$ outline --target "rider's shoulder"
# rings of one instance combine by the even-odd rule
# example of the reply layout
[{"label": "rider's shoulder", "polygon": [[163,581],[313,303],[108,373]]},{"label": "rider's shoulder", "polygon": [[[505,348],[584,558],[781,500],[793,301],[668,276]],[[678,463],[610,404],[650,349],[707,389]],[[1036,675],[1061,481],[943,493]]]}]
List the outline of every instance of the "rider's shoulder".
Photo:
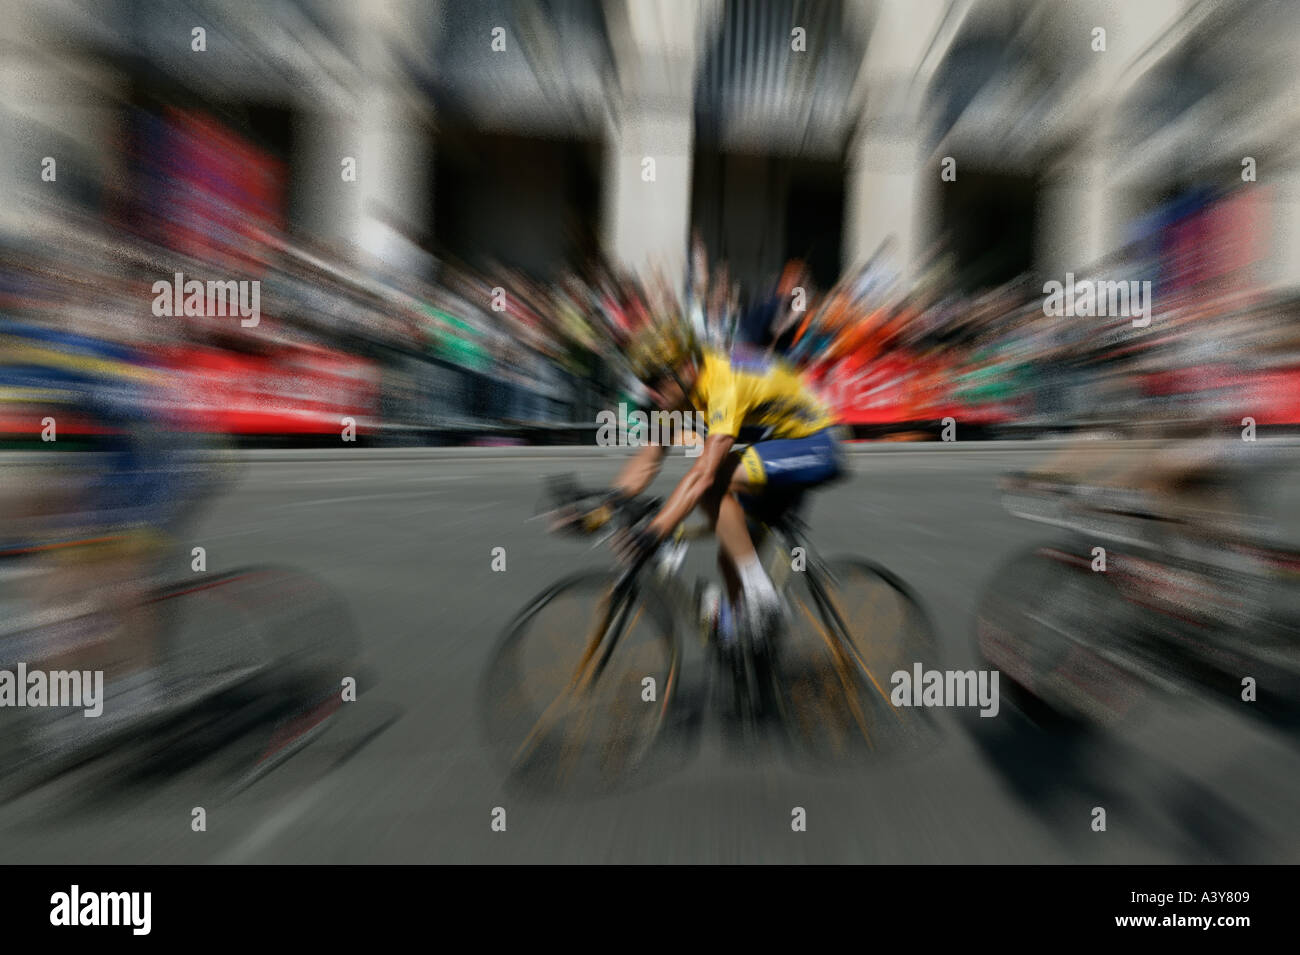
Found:
[{"label": "rider's shoulder", "polygon": [[768,375],[777,368],[778,364],[773,355],[766,351],[749,344],[737,343],[725,351],[717,353],[714,362],[734,373],[756,376]]}]

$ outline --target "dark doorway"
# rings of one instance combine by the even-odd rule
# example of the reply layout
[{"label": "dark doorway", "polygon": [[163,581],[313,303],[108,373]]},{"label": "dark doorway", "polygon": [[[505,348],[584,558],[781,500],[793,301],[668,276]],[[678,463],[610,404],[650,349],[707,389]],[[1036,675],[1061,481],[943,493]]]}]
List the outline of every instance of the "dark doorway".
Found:
[{"label": "dark doorway", "polygon": [[695,152],[692,188],[692,228],[698,230],[708,249],[711,263],[726,261],[733,279],[739,280],[747,301],[768,295],[787,259],[802,258],[809,264],[817,287],[826,288],[835,282],[840,272],[844,195],[844,167],[837,161],[726,152],[704,145]]},{"label": "dark doorway", "polygon": [[546,139],[480,131],[472,127],[442,124],[438,130],[433,177],[435,250],[439,256],[481,267],[495,260],[541,279],[551,279],[567,269],[579,266],[597,252],[600,151],[598,144],[574,140]]},{"label": "dark doorway", "polygon": [[950,239],[951,250],[956,256],[957,284],[965,292],[997,286],[1032,268],[1034,259],[1034,238],[1037,209],[1037,186],[1033,178],[1021,175],[962,169],[955,181],[943,183],[941,205],[942,230]]}]

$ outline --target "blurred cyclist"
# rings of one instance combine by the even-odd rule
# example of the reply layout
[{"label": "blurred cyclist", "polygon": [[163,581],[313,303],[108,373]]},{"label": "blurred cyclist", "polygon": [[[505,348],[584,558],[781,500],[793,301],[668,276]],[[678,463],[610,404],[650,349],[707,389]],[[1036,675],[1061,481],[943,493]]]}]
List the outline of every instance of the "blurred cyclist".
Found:
[{"label": "blurred cyclist", "polygon": [[[628,364],[658,410],[691,412],[704,448],[654,518],[644,528],[620,539],[618,546],[622,557],[632,560],[649,552],[697,507],[705,514],[719,541],[719,563],[726,585],[729,611],[739,611],[759,647],[770,646],[779,631],[783,612],[780,599],[758,558],[746,523],[746,511],[769,518],[780,510],[795,506],[806,490],[832,480],[842,472],[842,458],[834,422],[827,408],[809,392],[800,376],[791,366],[740,345],[728,353],[699,346],[688,324],[674,314],[670,319],[649,324],[631,341],[627,353]],[[615,482],[615,490],[626,497],[642,493],[657,475],[667,448],[662,444],[646,446],[626,465]],[[738,442],[750,442],[744,451],[734,449]]]},{"label": "blurred cyclist", "polygon": [[59,717],[62,711],[52,709],[35,742],[46,748],[57,748],[91,734],[97,727],[149,710],[161,701],[155,666],[157,627],[145,599],[154,581],[154,564],[167,540],[163,532],[182,499],[174,486],[175,469],[158,442],[150,399],[159,378],[130,347],[41,325],[0,320],[0,405],[9,426],[52,427],[56,442],[75,435],[90,442],[95,454],[69,454],[43,479],[42,508],[26,500],[7,521],[3,553],[30,564],[33,575],[25,587],[29,613],[6,621],[6,629],[17,627],[23,635],[27,663],[50,669],[103,670],[107,697],[103,721]]}]

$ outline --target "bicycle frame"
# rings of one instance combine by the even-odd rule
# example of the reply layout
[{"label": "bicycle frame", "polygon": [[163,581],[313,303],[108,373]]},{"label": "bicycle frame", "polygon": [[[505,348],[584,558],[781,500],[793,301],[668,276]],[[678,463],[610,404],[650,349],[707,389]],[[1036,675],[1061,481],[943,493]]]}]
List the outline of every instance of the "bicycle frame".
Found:
[{"label": "bicycle frame", "polygon": [[[916,620],[927,634],[932,632],[915,597],[899,578],[869,561],[847,557],[842,563],[825,560],[808,542],[805,523],[787,507],[750,516],[760,527],[751,532],[776,587],[786,598],[791,624],[802,610],[812,626],[782,626],[771,634],[742,627],[732,639],[718,639],[717,628],[696,619],[698,579],[684,568],[691,541],[714,531],[695,516],[680,523],[661,544],[611,572],[592,570],[565,578],[530,601],[507,628],[484,683],[489,732],[505,746],[500,753],[512,773],[539,770],[548,780],[565,782],[581,762],[606,758],[605,737],[592,735],[610,705],[606,684],[626,695],[625,680],[644,676],[641,669],[624,670],[622,646],[643,654],[642,640],[651,640],[664,659],[654,667],[663,674],[653,712],[630,717],[644,742],[632,745],[630,736],[616,735],[612,759],[631,766],[648,755],[667,722],[686,639],[692,633],[705,636],[713,675],[705,674],[691,710],[710,701],[728,725],[752,741],[769,720],[776,720],[787,743],[805,742],[813,753],[842,758],[863,745],[875,753],[899,738],[894,721],[905,731],[925,713],[906,716],[890,704],[888,691],[873,672],[872,644],[859,645],[857,611],[861,602],[839,595],[846,586],[859,596],[858,578],[878,579],[899,599],[905,627]],[[519,650],[534,634],[545,635],[548,625],[536,619],[557,596],[571,593],[581,600],[582,620],[576,627],[567,605],[554,616],[550,632],[571,643],[562,670],[550,670],[549,691],[521,695],[518,703],[502,704],[516,685],[522,686],[527,667]],[[647,499],[623,499],[610,522],[629,532],[650,514]],[[558,494],[561,509],[569,498],[590,500],[598,495]],[[572,508],[557,528],[573,527]],[[822,718],[826,707],[839,708],[833,720]],[[644,613],[651,630],[644,632],[637,625]],[[547,759],[533,765],[544,748]],[[598,750],[587,749],[598,738]]]}]

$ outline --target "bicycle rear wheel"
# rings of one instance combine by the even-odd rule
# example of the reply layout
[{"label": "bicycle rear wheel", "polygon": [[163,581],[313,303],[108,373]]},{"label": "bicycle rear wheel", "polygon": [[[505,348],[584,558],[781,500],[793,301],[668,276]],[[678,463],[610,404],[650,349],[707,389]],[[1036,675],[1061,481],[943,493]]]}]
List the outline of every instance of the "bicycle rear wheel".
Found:
[{"label": "bicycle rear wheel", "polygon": [[613,573],[591,572],[569,577],[538,595],[511,624],[490,662],[481,688],[482,716],[489,745],[507,769],[512,782],[532,790],[609,789],[648,769],[677,687],[680,661],[670,606],[651,590],[615,591]]},{"label": "bicycle rear wheel", "polygon": [[915,662],[930,670],[939,664],[934,630],[920,602],[903,581],[884,568],[869,561],[847,558],[828,562],[829,576],[810,572],[790,590],[790,629],[780,657],[780,696],[784,726],[796,752],[819,762],[835,764],[868,755],[878,756],[923,748],[935,740],[935,728],[926,710],[896,707],[890,700],[892,674],[901,670],[911,673]]}]

